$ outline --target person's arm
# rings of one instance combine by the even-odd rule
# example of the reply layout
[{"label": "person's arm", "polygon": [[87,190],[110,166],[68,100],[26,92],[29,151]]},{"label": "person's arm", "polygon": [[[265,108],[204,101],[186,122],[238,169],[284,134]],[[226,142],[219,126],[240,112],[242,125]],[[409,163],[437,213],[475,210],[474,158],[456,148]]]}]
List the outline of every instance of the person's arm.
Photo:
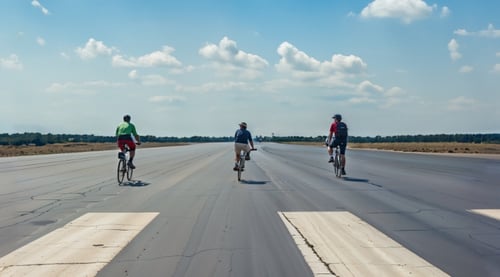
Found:
[{"label": "person's arm", "polygon": [[137,144],[141,144],[140,138],[136,130],[135,125],[131,124],[133,137],[134,137],[136,141],[134,142]]},{"label": "person's arm", "polygon": [[251,133],[248,131],[249,141],[250,145],[252,149],[256,149],[254,147],[254,145]]}]

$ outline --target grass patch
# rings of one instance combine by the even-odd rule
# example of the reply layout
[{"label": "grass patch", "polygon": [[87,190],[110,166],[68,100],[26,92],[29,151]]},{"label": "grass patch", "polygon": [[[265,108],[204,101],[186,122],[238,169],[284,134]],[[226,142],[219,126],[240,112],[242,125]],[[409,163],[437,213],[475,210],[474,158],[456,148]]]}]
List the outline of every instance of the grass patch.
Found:
[{"label": "grass patch", "polygon": [[[32,155],[67,153],[110,150],[118,149],[116,143],[63,143],[59,144],[49,144],[41,146],[0,146],[0,157]],[[145,148],[160,147],[173,146],[186,145],[189,143],[144,143],[137,147],[140,148]]]},{"label": "grass patch", "polygon": [[[396,143],[348,143],[348,148],[355,149],[370,149],[387,150],[407,152],[441,153],[458,153],[481,154],[500,154],[500,144],[486,144],[448,142],[424,143],[418,143],[414,142],[408,143]],[[289,144],[308,145],[324,147],[325,143],[313,142],[286,142]]]}]

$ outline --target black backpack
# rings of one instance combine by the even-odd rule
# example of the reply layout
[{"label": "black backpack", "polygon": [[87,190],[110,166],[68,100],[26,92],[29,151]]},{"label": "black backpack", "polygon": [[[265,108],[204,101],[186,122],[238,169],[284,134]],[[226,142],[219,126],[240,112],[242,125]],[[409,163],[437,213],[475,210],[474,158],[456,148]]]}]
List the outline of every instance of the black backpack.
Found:
[{"label": "black backpack", "polygon": [[348,130],[347,125],[343,122],[338,122],[337,124],[337,128],[335,133],[335,137],[338,138],[347,138],[348,134]]}]

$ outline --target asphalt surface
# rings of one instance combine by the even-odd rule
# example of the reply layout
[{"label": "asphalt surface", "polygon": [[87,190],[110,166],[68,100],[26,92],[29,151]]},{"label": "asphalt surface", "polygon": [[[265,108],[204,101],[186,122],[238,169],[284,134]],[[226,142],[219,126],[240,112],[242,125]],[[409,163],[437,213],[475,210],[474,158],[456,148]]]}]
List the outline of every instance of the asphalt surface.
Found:
[{"label": "asphalt surface", "polygon": [[233,170],[232,143],[216,143],[175,147],[138,149],[133,181],[118,187],[116,180],[117,151],[112,151],[6,158],[0,159],[0,258],[87,213],[146,212],[159,213],[149,224],[99,272],[99,276],[313,276],[312,272],[279,216],[278,212],[317,212],[348,211],[451,276],[500,276],[500,220],[472,212],[476,210],[500,210],[500,159],[416,154],[363,150],[347,150],[347,176],[341,179],[335,178],[324,148],[266,143],[257,145],[258,151],[252,153],[252,160],[247,163],[242,182],[238,182]]}]

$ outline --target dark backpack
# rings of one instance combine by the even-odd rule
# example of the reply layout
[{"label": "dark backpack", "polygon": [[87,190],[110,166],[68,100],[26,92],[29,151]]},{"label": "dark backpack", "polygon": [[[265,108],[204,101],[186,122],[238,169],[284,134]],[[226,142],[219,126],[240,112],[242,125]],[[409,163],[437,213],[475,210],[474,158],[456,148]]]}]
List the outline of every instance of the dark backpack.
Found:
[{"label": "dark backpack", "polygon": [[348,130],[347,125],[343,122],[339,122],[338,121],[336,130],[335,135],[336,138],[347,138],[348,134]]}]

